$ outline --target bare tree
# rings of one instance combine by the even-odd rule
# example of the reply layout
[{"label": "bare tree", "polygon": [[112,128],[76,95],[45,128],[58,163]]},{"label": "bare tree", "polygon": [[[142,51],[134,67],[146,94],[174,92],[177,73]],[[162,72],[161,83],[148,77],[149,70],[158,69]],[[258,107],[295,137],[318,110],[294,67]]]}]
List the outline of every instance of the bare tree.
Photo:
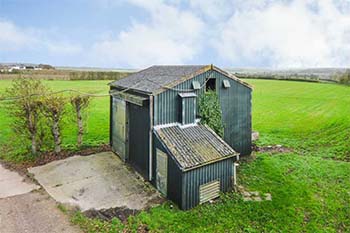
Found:
[{"label": "bare tree", "polygon": [[55,147],[54,151],[57,153],[61,152],[61,142],[62,144],[61,135],[61,125],[63,117],[66,113],[66,109],[67,99],[61,95],[53,95],[51,94],[42,99],[40,106],[41,106],[42,113],[47,119],[49,123],[49,127],[51,128],[51,132],[54,140]]},{"label": "bare tree", "polygon": [[45,94],[47,88],[43,84],[40,80],[36,80],[32,78],[20,78],[13,81],[11,86],[7,89],[5,93],[7,97],[12,97],[12,101],[7,102],[8,106],[7,107],[9,115],[13,118],[12,128],[17,134],[22,135],[28,138],[31,142],[31,150],[32,154],[36,154],[40,148],[39,130],[40,112],[40,103],[39,99],[41,95]]},{"label": "bare tree", "polygon": [[77,126],[78,126],[77,145],[79,147],[81,147],[83,140],[84,128],[83,113],[89,105],[90,103],[90,97],[88,96],[84,96],[79,95],[71,97],[71,103],[76,114]]}]

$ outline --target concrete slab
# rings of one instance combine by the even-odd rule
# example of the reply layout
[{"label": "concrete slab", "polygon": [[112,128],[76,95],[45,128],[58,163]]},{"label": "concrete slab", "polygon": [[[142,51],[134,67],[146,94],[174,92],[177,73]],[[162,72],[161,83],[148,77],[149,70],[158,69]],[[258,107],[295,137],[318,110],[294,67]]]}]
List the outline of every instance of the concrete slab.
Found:
[{"label": "concrete slab", "polygon": [[17,173],[4,168],[1,164],[0,166],[0,199],[3,198],[24,194],[40,188],[39,186],[29,182],[25,181],[23,177]]},{"label": "concrete slab", "polygon": [[78,226],[73,226],[70,222],[69,217],[63,213],[56,207],[56,204],[46,193],[34,192],[1,199],[0,200],[0,232],[7,233],[16,233],[20,232],[37,233],[77,233],[81,232]]},{"label": "concrete slab", "polygon": [[30,173],[33,173],[35,178],[54,199],[58,202],[77,206],[83,211],[91,209],[99,210],[104,209],[120,207],[125,207],[130,209],[141,210],[151,205],[157,199],[159,199],[159,193],[153,188],[147,185],[112,152],[105,152],[89,156],[75,156],[62,160],[52,162],[43,166],[28,169]]}]

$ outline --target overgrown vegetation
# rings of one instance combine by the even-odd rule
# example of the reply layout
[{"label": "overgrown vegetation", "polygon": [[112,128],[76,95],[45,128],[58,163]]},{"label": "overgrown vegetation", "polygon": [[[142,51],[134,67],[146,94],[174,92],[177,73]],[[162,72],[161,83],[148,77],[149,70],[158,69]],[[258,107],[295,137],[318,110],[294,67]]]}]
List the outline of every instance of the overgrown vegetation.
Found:
[{"label": "overgrown vegetation", "polygon": [[201,118],[201,123],[208,125],[208,126],[216,132],[219,136],[223,137],[224,133],[224,127],[222,119],[222,113],[220,104],[219,99],[216,92],[214,91],[207,91],[199,100],[199,111]]},{"label": "overgrown vegetation", "polygon": [[46,93],[46,87],[39,81],[31,78],[25,79],[21,78],[13,81],[12,85],[6,91],[4,97],[5,99],[10,98],[14,98],[14,101],[6,101],[8,111],[8,115],[12,118],[11,124],[10,125],[13,130],[15,134],[23,139],[28,139],[31,143],[31,153],[36,155],[39,149],[40,151],[40,146],[43,139],[42,123],[41,110],[40,106],[41,100],[38,96]]}]

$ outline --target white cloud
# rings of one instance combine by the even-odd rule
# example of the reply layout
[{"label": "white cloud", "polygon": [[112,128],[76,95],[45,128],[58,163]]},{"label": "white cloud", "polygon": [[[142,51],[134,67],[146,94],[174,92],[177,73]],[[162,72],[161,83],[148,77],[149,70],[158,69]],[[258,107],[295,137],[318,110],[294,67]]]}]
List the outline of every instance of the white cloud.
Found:
[{"label": "white cloud", "polygon": [[19,50],[31,45],[33,43],[37,43],[37,41],[30,31],[21,29],[15,26],[12,22],[3,20],[0,19],[0,51],[10,51]]},{"label": "white cloud", "polygon": [[[27,53],[28,51],[42,53],[42,52],[47,53],[47,55],[59,56],[72,55],[80,53],[82,49],[79,45],[66,41],[58,41],[54,38],[52,38],[44,31],[39,29],[31,28],[26,28],[20,27],[16,25],[12,22],[7,20],[0,19],[0,51],[9,52],[16,52],[23,51],[23,53]],[[18,59],[21,60],[21,58]]]},{"label": "white cloud", "polygon": [[344,8],[339,8],[337,4],[329,0],[321,0],[317,1],[309,0],[305,1],[301,0],[293,1],[269,1],[259,5],[249,4],[234,13],[227,22],[223,22],[221,25],[222,30],[220,36],[214,45],[221,57],[232,64],[239,63],[254,65],[268,63],[269,66],[276,67],[301,67],[342,66],[350,66],[350,17],[349,12],[344,12]]},{"label": "white cloud", "polygon": [[92,57],[98,57],[100,65],[120,66],[121,65],[135,67],[144,67],[153,64],[178,64],[190,62],[203,46],[201,34],[203,33],[204,25],[201,19],[193,14],[189,11],[182,11],[175,6],[156,0],[143,1],[139,0],[130,0],[129,3],[146,10],[149,15],[149,22],[144,22],[134,21],[129,28],[119,33],[117,37],[97,42],[93,47],[93,52]]},{"label": "white cloud", "polygon": [[190,7],[191,7],[197,11],[202,15],[209,18],[209,20],[224,20],[231,13],[234,8],[234,4],[229,0],[223,0],[219,1],[215,0],[191,0],[189,1]]},{"label": "white cloud", "polygon": [[[109,8],[116,8],[116,13],[124,3],[139,8],[136,15],[131,11],[131,22],[121,31],[108,31],[100,33],[100,39],[72,42],[74,38],[64,38],[65,32],[63,27],[59,32],[46,31],[39,28],[23,28],[8,20],[0,19],[0,56],[2,51],[13,54],[29,54],[28,57],[38,54],[44,58],[65,62],[78,62],[70,65],[85,65],[109,67],[135,67],[140,68],[154,64],[173,64],[222,62],[226,66],[312,67],[331,66],[350,66],[350,0],[224,0],[220,1],[212,0],[191,1],[177,0],[90,0],[97,2],[100,9]],[[142,10],[147,15],[140,14]]]}]

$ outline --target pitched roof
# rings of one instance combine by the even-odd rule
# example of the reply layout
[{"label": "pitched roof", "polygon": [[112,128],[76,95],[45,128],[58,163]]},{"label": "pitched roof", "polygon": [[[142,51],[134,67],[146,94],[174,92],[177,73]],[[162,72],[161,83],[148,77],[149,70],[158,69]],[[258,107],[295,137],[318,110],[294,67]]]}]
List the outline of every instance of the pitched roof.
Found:
[{"label": "pitched roof", "polygon": [[115,81],[109,84],[112,86],[119,86],[125,88],[129,88],[145,92],[152,93],[158,90],[163,88],[163,86],[167,85],[180,79],[194,74],[204,68],[209,67],[202,65],[181,65],[177,66],[153,66],[148,68],[132,74],[120,80]]},{"label": "pitched roof", "polygon": [[229,145],[207,126],[199,124],[198,125],[182,128],[178,126],[173,126],[156,129],[156,133],[159,138],[172,154],[182,170],[186,170],[234,156],[238,154]]}]

